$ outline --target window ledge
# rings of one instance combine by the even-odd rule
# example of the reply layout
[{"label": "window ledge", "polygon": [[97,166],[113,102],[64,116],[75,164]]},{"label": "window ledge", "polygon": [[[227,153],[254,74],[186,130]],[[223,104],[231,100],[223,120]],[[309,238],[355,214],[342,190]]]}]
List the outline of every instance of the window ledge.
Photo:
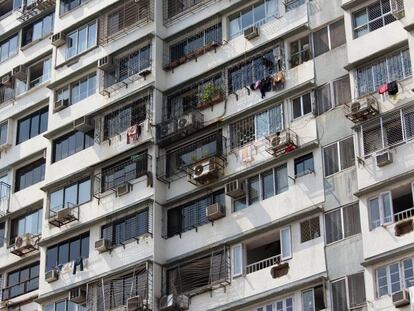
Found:
[{"label": "window ledge", "polygon": [[20,48],[21,51],[24,51],[35,45],[40,42],[47,38],[53,34],[53,32],[50,32],[48,33],[42,37],[31,42]]},{"label": "window ledge", "polygon": [[88,53],[98,47],[98,46],[96,43],[94,46],[72,57],[68,59],[66,59],[61,63],[56,65],[55,68],[55,69],[59,69],[65,66],[67,66],[69,67],[79,62],[80,58]]},{"label": "window ledge", "polygon": [[140,244],[140,239],[151,238],[153,237],[152,233],[148,232],[144,233],[135,237],[131,238],[127,240],[122,243],[118,244],[113,244],[112,248],[108,251],[109,253],[112,251],[121,247],[123,247],[123,249],[125,249],[127,244],[131,244],[135,242],[135,243]]},{"label": "window ledge", "polygon": [[326,247],[332,246],[336,244],[338,244],[347,240],[349,240],[358,236],[361,236],[361,232],[360,232],[358,233],[357,233],[353,235],[337,240],[329,243],[326,243]]},{"label": "window ledge", "polygon": [[50,82],[50,80],[48,80],[32,88],[27,90],[24,92],[20,94],[15,96],[15,100],[18,100],[28,95],[29,95],[37,90],[48,86]]},{"label": "window ledge", "polygon": [[344,173],[352,170],[355,169],[355,164],[353,164],[353,165],[347,168],[341,170],[332,174],[325,176],[324,177],[325,179],[329,179],[334,178],[338,175],[342,173]]},{"label": "window ledge", "polygon": [[16,53],[10,56],[2,61],[0,61],[0,64],[2,64],[10,60],[18,55],[18,52],[16,52]]},{"label": "window ledge", "polygon": [[75,10],[84,6],[93,0],[87,0],[85,1],[79,5],[74,8],[63,13],[60,13],[61,12],[61,8],[59,8],[59,16],[61,18],[63,18],[68,15],[74,12]]}]

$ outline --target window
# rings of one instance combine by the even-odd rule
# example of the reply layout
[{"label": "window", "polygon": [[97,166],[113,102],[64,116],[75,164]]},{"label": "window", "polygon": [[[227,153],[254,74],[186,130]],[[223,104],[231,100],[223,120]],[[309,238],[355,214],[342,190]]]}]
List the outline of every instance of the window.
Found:
[{"label": "window", "polygon": [[23,80],[15,79],[16,94],[21,94],[50,80],[51,76],[51,56],[50,56],[34,64],[28,66],[26,70],[27,77]]},{"label": "window", "polygon": [[85,133],[80,131],[75,131],[65,135],[53,141],[53,157],[52,161],[55,162],[59,161],[90,147],[94,145],[94,130]]},{"label": "window", "polygon": [[229,26],[229,31],[230,39],[232,39],[239,35],[243,34],[244,30],[250,27],[254,26],[258,27],[275,18],[279,16],[278,7],[280,3],[276,0],[261,0],[256,4],[245,9],[235,14],[229,18],[230,23]]},{"label": "window", "polygon": [[91,200],[91,182],[90,178],[88,178],[69,185],[57,190],[50,193],[49,204],[49,210],[55,212],[67,206],[68,203],[75,205],[80,205],[85,203]]},{"label": "window", "polygon": [[309,37],[307,36],[300,39],[290,43],[290,64],[291,68],[293,68],[311,59],[311,54],[309,41]]},{"label": "window", "polygon": [[135,239],[144,234],[149,232],[149,211],[145,210],[140,212],[129,215],[121,219],[115,221],[102,227],[101,236],[104,239],[111,241],[113,245],[119,245],[123,244],[129,240]]},{"label": "window", "polygon": [[48,107],[45,107],[26,117],[22,119],[18,120],[17,129],[17,139],[16,144],[19,144],[36,136],[46,131],[48,126]]},{"label": "window", "polygon": [[22,5],[22,0],[5,0],[0,3],[0,19],[2,19],[9,15],[14,11],[15,11],[21,7]]},{"label": "window", "polygon": [[4,103],[6,103],[14,99],[15,97],[15,84],[11,78],[9,74],[5,75],[6,76],[1,77],[1,79],[6,78],[7,75],[9,78],[10,83],[8,83],[0,85],[0,105]]},{"label": "window", "polygon": [[314,169],[313,154],[311,153],[308,154],[303,156],[295,159],[294,163],[295,169],[295,176],[298,177],[314,172]]},{"label": "window", "polygon": [[368,205],[370,218],[370,228],[371,230],[384,224],[391,223],[393,219],[392,203],[391,192],[386,192],[379,195],[378,197],[372,198],[368,201]]},{"label": "window", "polygon": [[81,257],[84,258],[88,258],[89,254],[89,232],[87,232],[75,237],[75,238],[65,241],[53,246],[48,248],[46,254],[46,271],[49,271],[59,266],[76,260]]},{"label": "window", "polygon": [[252,116],[245,118],[230,125],[230,135],[231,147],[232,149],[242,147],[247,144],[253,141],[257,140],[262,139],[271,134],[274,134],[283,130],[284,126],[283,121],[283,112],[282,105],[278,105],[270,109]]},{"label": "window", "polygon": [[354,152],[354,148],[353,137],[349,137],[349,138],[342,140],[323,148],[323,152],[324,166],[325,177],[341,171],[347,168],[354,166],[355,156]]},{"label": "window", "polygon": [[60,15],[64,15],[63,14],[72,10],[85,3],[90,0],[61,0],[60,3],[61,4],[60,9]]},{"label": "window", "polygon": [[116,164],[103,168],[101,173],[102,177],[101,182],[101,193],[102,193],[110,189],[112,189],[124,184],[131,180],[135,179],[146,174],[147,174],[147,163],[148,165],[147,151],[134,156],[134,159],[128,159],[121,161]]},{"label": "window", "polygon": [[359,211],[359,204],[355,204],[349,206],[340,208],[333,211],[325,214],[326,238],[327,244],[352,236],[361,232],[360,220]]},{"label": "window", "polygon": [[307,93],[303,95],[293,99],[292,101],[293,113],[293,118],[295,119],[303,116],[308,114],[312,112],[312,106],[311,93]]},{"label": "window", "polygon": [[120,134],[125,131],[130,127],[134,125],[138,125],[145,121],[150,98],[149,96],[145,96],[125,106],[105,115],[104,118],[104,141]]},{"label": "window", "polygon": [[310,219],[309,219],[300,223],[301,237],[301,243],[315,239],[320,237],[320,224],[319,217],[315,217]]},{"label": "window", "polygon": [[333,306],[333,311],[340,311],[352,309],[359,307],[366,303],[365,289],[364,274],[365,273],[361,272],[359,273],[347,276],[339,280],[334,281],[331,283]]},{"label": "window", "polygon": [[346,41],[344,24],[344,20],[342,19],[331,24],[326,26],[319,30],[313,33],[313,41],[314,57],[321,55],[339,46],[343,45]]},{"label": "window", "polygon": [[52,13],[48,15],[28,26],[23,29],[22,36],[22,48],[30,43],[43,38],[49,34],[53,32],[54,14],[55,13]]},{"label": "window", "polygon": [[336,107],[350,102],[351,100],[351,95],[350,84],[349,75],[344,76],[333,81],[333,101]]},{"label": "window", "polygon": [[1,42],[0,43],[0,62],[2,62],[18,53],[18,34],[16,34]]},{"label": "window", "polygon": [[362,36],[365,34],[380,28],[396,20],[391,12],[391,7],[390,0],[382,0],[376,2],[365,8],[353,13],[353,21],[354,37],[357,38]]},{"label": "window", "polygon": [[289,297],[287,298],[282,299],[275,301],[277,302],[267,304],[263,306],[257,308],[256,307],[254,311],[293,311],[293,298]]},{"label": "window", "polygon": [[87,307],[79,304],[77,304],[67,299],[66,299],[54,303],[45,305],[44,310],[45,311],[87,311]]},{"label": "window", "polygon": [[334,107],[351,102],[351,93],[350,88],[349,75],[347,75],[325,84],[319,87],[315,91],[315,95],[316,111],[317,115],[320,115]]},{"label": "window", "polygon": [[302,304],[303,308],[302,311],[319,311],[325,309],[324,296],[324,290],[322,285],[313,288],[309,290],[302,292]]},{"label": "window", "polygon": [[413,262],[413,258],[408,258],[398,262],[397,262],[384,266],[380,267],[375,270],[376,280],[376,285],[377,297],[381,297],[385,295],[391,295],[402,290],[403,289],[407,289],[413,285],[414,279]]},{"label": "window", "polygon": [[225,204],[224,190],[220,190],[213,193],[179,207],[173,208],[168,210],[167,215],[167,236],[169,237],[191,230],[207,223],[210,223],[206,216],[206,208],[211,205],[217,203],[224,208]]},{"label": "window", "polygon": [[97,45],[97,22],[96,20],[70,33],[66,37],[66,59],[69,59]]},{"label": "window", "polygon": [[232,255],[232,276],[234,277],[242,275],[243,271],[243,245],[241,244],[237,244],[232,246],[231,251],[232,249],[231,257]]},{"label": "window", "polygon": [[169,50],[169,61],[172,62],[177,61],[181,58],[194,52],[197,51],[197,56],[200,49],[209,45],[213,43],[218,44],[222,42],[222,27],[221,22],[205,29],[198,33],[183,40],[181,40],[177,43],[170,45]]},{"label": "window", "polygon": [[305,4],[306,1],[304,0],[288,0],[283,4],[285,4],[286,10],[286,12],[290,11],[297,8],[302,5]]},{"label": "window", "polygon": [[3,123],[0,123],[0,145],[3,145],[7,143],[8,141],[8,123],[7,121]]},{"label": "window", "polygon": [[15,191],[16,192],[35,184],[39,182],[44,180],[45,174],[45,159],[43,158],[38,160],[16,170],[16,174]]},{"label": "window", "polygon": [[282,49],[281,45],[277,45],[274,49],[255,56],[239,63],[237,65],[233,66],[228,69],[228,89],[229,93],[233,93],[245,87],[250,87],[250,85],[269,76],[274,73],[281,70],[283,66]]},{"label": "window", "polygon": [[282,260],[286,260],[292,258],[292,246],[291,233],[291,229],[290,227],[286,227],[281,229],[280,233],[281,239],[280,237],[281,245],[281,258]]},{"label": "window", "polygon": [[14,219],[13,218],[11,222],[10,237],[10,245],[14,245],[16,236],[22,236],[25,234],[31,234],[35,236],[40,235],[42,231],[42,209],[38,209],[38,210]]},{"label": "window", "polygon": [[7,274],[7,280],[6,288],[3,289],[2,296],[3,301],[25,294],[38,289],[39,285],[39,262],[14,271]]},{"label": "window", "polygon": [[[0,248],[4,246],[5,242],[6,235],[5,234],[5,223],[3,222],[4,223],[0,223]],[[1,282],[0,285],[2,285]],[[1,281],[1,277],[0,279]]]},{"label": "window", "polygon": [[96,73],[94,72],[85,77],[66,86],[56,91],[55,97],[56,101],[66,99],[68,100],[68,104],[71,105],[83,100],[96,93]]},{"label": "window", "polygon": [[284,192],[288,190],[287,166],[283,165],[267,171],[266,171],[258,175],[251,177],[247,179],[247,186],[248,190],[247,193],[248,205],[251,205],[261,200],[264,200]]},{"label": "window", "polygon": [[358,96],[362,96],[376,91],[383,84],[398,80],[404,79],[412,75],[411,68],[411,61],[408,47],[395,52],[384,58],[378,60],[368,65],[361,67],[356,70],[356,84]]}]

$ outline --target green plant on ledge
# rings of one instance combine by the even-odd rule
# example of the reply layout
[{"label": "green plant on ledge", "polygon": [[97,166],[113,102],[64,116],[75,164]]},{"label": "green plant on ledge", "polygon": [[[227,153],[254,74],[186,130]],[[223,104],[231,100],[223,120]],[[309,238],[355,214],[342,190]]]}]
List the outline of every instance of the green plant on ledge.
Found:
[{"label": "green plant on ledge", "polygon": [[209,83],[204,87],[200,97],[201,102],[206,103],[208,103],[212,101],[217,97],[220,97],[222,92],[222,90],[221,88],[216,86],[212,83]]}]

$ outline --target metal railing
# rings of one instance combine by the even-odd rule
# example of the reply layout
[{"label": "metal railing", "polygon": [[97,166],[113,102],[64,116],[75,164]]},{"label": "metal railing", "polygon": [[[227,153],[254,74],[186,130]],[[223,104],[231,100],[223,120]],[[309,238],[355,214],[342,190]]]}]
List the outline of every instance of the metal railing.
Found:
[{"label": "metal railing", "polygon": [[277,255],[272,257],[247,265],[245,269],[247,275],[248,274],[253,273],[260,270],[265,269],[281,262],[281,255]]},{"label": "metal railing", "polygon": [[47,10],[54,8],[56,3],[56,0],[24,0],[24,2],[20,10],[17,10],[22,14],[18,17],[18,21],[25,22],[34,17]]},{"label": "metal railing", "polygon": [[51,207],[49,210],[49,218],[48,216],[49,223],[57,227],[60,227],[64,225],[74,221],[79,220],[79,205],[68,202],[65,203],[67,204],[63,204],[58,206]]},{"label": "metal railing", "polygon": [[8,287],[2,289],[2,301],[5,301],[24,294],[38,289],[39,285],[39,278],[38,276],[31,279],[24,281],[12,286],[8,286]]},{"label": "metal railing", "polygon": [[15,96],[15,92],[14,88],[10,87],[11,86],[0,85],[0,105],[9,101],[14,100]]},{"label": "metal railing", "polygon": [[175,21],[188,15],[196,11],[206,8],[208,4],[219,0],[179,0],[181,1],[173,0],[163,0],[163,8],[164,24],[168,25]]},{"label": "metal railing", "polygon": [[413,207],[411,208],[410,208],[400,212],[394,214],[394,222],[398,222],[406,219],[414,217],[414,207]]}]

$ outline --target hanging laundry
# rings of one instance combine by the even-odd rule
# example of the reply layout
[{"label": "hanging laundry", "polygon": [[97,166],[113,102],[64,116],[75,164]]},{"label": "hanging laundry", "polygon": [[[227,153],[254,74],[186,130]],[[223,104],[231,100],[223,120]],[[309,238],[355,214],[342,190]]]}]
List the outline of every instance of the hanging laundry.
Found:
[{"label": "hanging laundry", "polygon": [[242,161],[242,162],[247,163],[253,161],[253,146],[250,144],[244,146],[240,149],[239,150],[239,156]]},{"label": "hanging laundry", "polygon": [[127,144],[133,143],[133,142],[137,141],[140,135],[140,131],[141,129],[139,125],[134,125],[130,127],[129,127],[127,131]]},{"label": "hanging laundry", "polygon": [[272,86],[276,86],[280,83],[284,83],[285,81],[284,73],[281,71],[278,72],[272,76],[271,81],[272,79]]},{"label": "hanging laundry", "polygon": [[262,99],[265,98],[266,91],[267,92],[271,91],[271,79],[269,76],[261,81],[260,87],[261,97]]},{"label": "hanging laundry", "polygon": [[395,81],[391,81],[393,82],[388,83],[388,94],[391,95],[396,95],[398,92],[399,91],[397,82]]},{"label": "hanging laundry", "polygon": [[77,270],[78,265],[79,266],[79,270],[82,271],[83,271],[84,268],[83,257],[79,257],[74,261],[73,266],[73,274],[76,274]]},{"label": "hanging laundry", "polygon": [[379,94],[383,94],[387,92],[388,92],[388,84],[384,84],[380,86],[379,85],[378,92]]}]

